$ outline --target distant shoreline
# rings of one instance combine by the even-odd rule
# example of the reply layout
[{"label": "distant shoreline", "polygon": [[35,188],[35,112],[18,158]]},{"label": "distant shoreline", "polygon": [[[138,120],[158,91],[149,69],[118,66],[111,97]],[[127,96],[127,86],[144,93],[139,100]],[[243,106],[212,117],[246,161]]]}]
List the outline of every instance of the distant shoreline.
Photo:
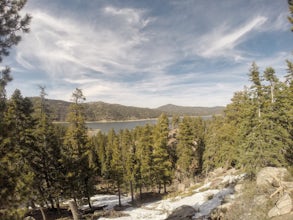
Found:
[{"label": "distant shoreline", "polygon": [[[156,120],[159,118],[150,118],[146,119],[135,119],[119,120],[108,120],[92,121],[86,121],[84,122],[89,124],[92,123],[117,123],[130,122],[143,121],[147,121]],[[60,124],[69,123],[68,121],[55,121],[52,123]]]},{"label": "distant shoreline", "polygon": [[[91,121],[86,121],[84,122],[88,124],[95,123],[119,123],[128,122],[132,122],[147,121],[156,120],[159,118],[148,118],[146,119],[134,119],[118,120],[107,120]],[[196,116],[188,116],[187,114],[187,117],[195,117],[208,118],[212,118],[214,116],[219,116],[222,114],[218,114],[214,115],[210,115]],[[52,123],[61,124],[65,124],[70,122],[64,121],[55,121]],[[185,116],[180,116],[180,118],[182,118]],[[173,117],[168,117],[171,118]]]}]

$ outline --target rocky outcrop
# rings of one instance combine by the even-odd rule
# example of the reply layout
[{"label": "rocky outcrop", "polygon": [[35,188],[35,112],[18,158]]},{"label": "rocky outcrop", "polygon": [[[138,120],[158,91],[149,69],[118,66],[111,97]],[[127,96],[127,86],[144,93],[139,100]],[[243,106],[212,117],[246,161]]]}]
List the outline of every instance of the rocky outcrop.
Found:
[{"label": "rocky outcrop", "polygon": [[293,207],[292,203],[292,199],[289,194],[293,191],[293,182],[291,182],[285,181],[287,176],[288,178],[290,175],[287,169],[285,168],[266,167],[266,168],[261,169],[257,175],[257,177],[256,182],[258,187],[263,187],[270,190],[272,192],[270,196],[270,199],[274,199],[276,201],[274,207],[270,209],[268,213],[268,217],[271,218],[277,216],[281,216],[290,213]]},{"label": "rocky outcrop", "polygon": [[185,205],[184,205],[175,209],[166,219],[167,220],[191,220],[194,215],[196,211],[193,207]]},{"label": "rocky outcrop", "polygon": [[286,193],[281,197],[279,198],[275,205],[268,213],[268,217],[270,218],[276,216],[284,215],[290,213],[292,209],[292,200],[289,194],[287,193]]},{"label": "rocky outcrop", "polygon": [[287,169],[285,168],[267,167],[265,167],[258,172],[256,180],[257,186],[262,187],[269,187],[273,186],[278,187],[279,185],[278,180],[283,181],[285,177],[290,175]]}]

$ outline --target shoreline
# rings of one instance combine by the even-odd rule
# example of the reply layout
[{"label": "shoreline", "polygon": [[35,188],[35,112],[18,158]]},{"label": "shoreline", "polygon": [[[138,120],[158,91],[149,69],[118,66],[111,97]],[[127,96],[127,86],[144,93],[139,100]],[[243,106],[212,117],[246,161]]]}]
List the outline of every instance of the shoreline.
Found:
[{"label": "shoreline", "polygon": [[[107,120],[103,119],[105,120],[93,121],[86,121],[84,122],[88,124],[95,123],[116,123],[131,122],[148,121],[156,120],[159,118],[148,118],[144,119],[134,119],[118,120]],[[187,116],[190,117],[195,117],[208,118],[212,118],[214,116],[219,116],[222,114],[217,114],[219,115],[212,115],[196,116]],[[65,121],[53,121],[53,123],[60,124],[66,124],[70,122]],[[185,116],[180,116],[180,118],[183,117]],[[168,117],[171,118],[173,117]]]},{"label": "shoreline", "polygon": [[[127,122],[131,122],[146,121],[156,120],[159,118],[149,118],[147,119],[135,119],[119,120],[108,120],[92,121],[86,121],[84,122],[88,124],[95,123],[118,123]],[[61,124],[65,124],[70,122],[64,121],[55,121],[52,123]]]}]

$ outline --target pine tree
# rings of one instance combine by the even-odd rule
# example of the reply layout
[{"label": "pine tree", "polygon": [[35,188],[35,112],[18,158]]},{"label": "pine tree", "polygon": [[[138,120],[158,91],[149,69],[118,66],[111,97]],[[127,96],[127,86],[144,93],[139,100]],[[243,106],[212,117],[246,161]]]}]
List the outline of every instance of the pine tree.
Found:
[{"label": "pine tree", "polygon": [[1,194],[0,207],[3,208],[8,209],[16,207],[20,204],[30,200],[30,192],[32,189],[32,183],[34,175],[30,170],[28,164],[28,159],[31,152],[34,140],[32,133],[34,128],[34,121],[32,118],[32,113],[33,111],[32,104],[29,99],[23,98],[19,90],[15,90],[7,106],[7,110],[4,115],[4,122],[6,126],[6,130],[4,138],[0,145],[1,151],[0,163],[1,167],[0,175],[3,182],[1,180]]},{"label": "pine tree", "polygon": [[112,127],[112,129],[108,131],[106,144],[104,152],[104,156],[102,160],[102,167],[101,165],[102,171],[102,176],[105,178],[103,179],[110,180],[111,178],[111,164],[113,153],[113,149],[112,147],[117,139],[115,130]]},{"label": "pine tree", "polygon": [[177,149],[177,153],[178,159],[176,164],[177,166],[177,170],[180,174],[179,180],[181,181],[185,179],[186,178],[190,178],[194,176],[199,163],[196,150],[196,144],[193,131],[192,124],[192,119],[189,117],[184,117],[182,121],[179,126],[179,131]]},{"label": "pine tree", "polygon": [[259,69],[255,62],[253,62],[250,70],[249,77],[249,78],[252,83],[252,85],[250,89],[252,93],[253,99],[254,101],[255,99],[256,105],[258,118],[262,117],[261,116],[261,110],[263,106],[263,102],[262,97],[263,99],[263,93]]},{"label": "pine tree", "polygon": [[237,130],[233,124],[227,123],[225,117],[219,116],[213,118],[213,119],[208,126],[208,129],[206,137],[205,149],[203,155],[203,167],[206,172],[210,172],[209,171],[219,167],[229,168],[234,167],[237,163],[238,159],[240,155],[237,148],[238,141]]},{"label": "pine tree", "polygon": [[[276,106],[280,109],[280,122],[285,129],[289,132],[290,139],[293,140],[293,63],[287,60],[287,74],[285,77],[285,82],[279,96],[281,97],[277,99],[277,100]],[[292,141],[291,143],[288,147],[286,153],[286,158],[288,163],[292,168],[293,164],[293,146]]]},{"label": "pine tree", "polygon": [[[29,30],[28,26],[32,17],[27,14],[23,16],[19,13],[25,5],[27,0],[2,0],[0,3],[0,37],[1,35],[0,42],[0,64],[2,61],[4,56],[8,56],[10,50],[12,46],[16,45],[20,42],[21,38],[19,32],[27,33]],[[5,97],[5,88],[8,82],[12,80],[9,67],[4,68],[6,69],[1,70],[0,83],[0,103],[2,106],[2,102]],[[1,111],[1,106],[0,107],[0,113]]]},{"label": "pine tree", "polygon": [[118,192],[118,203],[120,207],[121,205],[121,190],[123,182],[124,172],[124,161],[121,143],[119,140],[119,136],[115,135],[113,140],[110,142],[108,142],[108,148],[111,148],[112,153],[110,163],[110,171],[111,179],[114,180],[117,186]]},{"label": "pine tree", "polygon": [[31,169],[35,174],[34,185],[37,190],[38,199],[37,204],[43,204],[50,203],[52,208],[54,208],[54,202],[58,203],[58,199],[60,192],[60,178],[61,178],[59,169],[61,166],[60,162],[61,158],[61,147],[57,141],[58,138],[54,130],[54,126],[50,117],[50,112],[46,103],[45,95],[46,97],[45,87],[40,87],[40,97],[38,105],[36,109],[35,114],[36,127],[34,133],[35,140],[33,147],[33,152],[29,156],[29,165]]},{"label": "pine tree", "polygon": [[89,146],[87,132],[87,128],[85,124],[85,116],[83,110],[82,102],[85,98],[81,90],[77,88],[73,93],[72,98],[73,98],[73,102],[70,107],[70,111],[68,115],[69,126],[66,133],[64,143],[64,162],[67,168],[67,175],[66,177],[68,186],[67,193],[75,199],[80,198],[84,195],[88,200],[89,205],[91,208],[90,200],[90,196],[93,190],[92,182],[93,172],[89,165],[89,160],[88,156]]},{"label": "pine tree", "polygon": [[140,196],[141,199],[142,197],[142,187],[144,187],[148,189],[149,187],[153,186],[155,179],[154,154],[153,156],[154,147],[154,143],[153,138],[154,127],[148,124],[147,123],[144,127],[136,128],[137,132],[135,146],[136,144],[136,154],[137,162],[135,167],[136,173],[136,188],[139,188]]},{"label": "pine tree", "polygon": [[134,188],[137,181],[136,177],[138,172],[137,167],[137,162],[136,153],[137,149],[135,144],[134,141],[133,135],[131,133],[128,129],[124,129],[121,133],[121,140],[122,152],[124,167],[125,172],[124,173],[124,182],[129,183],[130,190],[132,203],[134,203]]},{"label": "pine tree", "polygon": [[163,113],[158,119],[157,125],[156,126],[154,130],[154,146],[153,150],[154,166],[154,171],[155,181],[157,182],[158,188],[159,194],[160,192],[162,184],[164,187],[164,191],[166,194],[166,185],[171,183],[172,179],[172,166],[171,157],[169,153],[168,145],[169,123],[167,116]]},{"label": "pine tree", "polygon": [[278,106],[280,102],[280,84],[272,68],[267,68],[264,74],[264,79],[268,81],[269,86],[263,85],[260,82],[260,78],[259,74],[256,70],[255,65],[254,66],[251,71],[251,82],[252,80],[251,95],[252,104],[251,106],[252,112],[257,109],[258,114],[252,114],[250,118],[243,121],[246,121],[245,126],[242,127],[242,137],[244,141],[242,142],[241,147],[243,157],[242,162],[248,173],[253,176],[258,169],[265,166],[279,166],[286,165],[284,153],[291,142],[287,131],[280,122],[281,109]]},{"label": "pine tree", "polygon": [[[288,0],[290,15],[289,17],[288,15],[288,18],[289,22],[293,25],[293,1],[292,0]],[[291,27],[291,31],[293,31],[293,26]]]}]

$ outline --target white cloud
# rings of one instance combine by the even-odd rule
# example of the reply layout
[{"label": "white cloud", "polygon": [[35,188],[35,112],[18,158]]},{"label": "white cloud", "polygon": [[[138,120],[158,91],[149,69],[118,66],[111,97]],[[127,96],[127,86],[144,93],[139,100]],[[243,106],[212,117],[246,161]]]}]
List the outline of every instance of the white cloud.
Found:
[{"label": "white cloud", "polygon": [[[235,1],[227,1],[214,4],[207,0],[193,1],[176,1],[163,3],[159,1],[154,4],[137,2],[133,5],[127,1],[94,1],[89,2],[72,1],[72,5],[66,6],[58,1],[53,1],[52,5],[44,0],[27,1],[30,5],[28,12],[33,15],[30,34],[25,36],[23,41],[17,47],[15,61],[19,64],[12,67],[18,72],[23,71],[16,78],[13,84],[27,91],[32,91],[31,87],[38,87],[30,83],[46,84],[50,98],[70,100],[72,91],[77,87],[81,88],[89,101],[100,100],[123,104],[150,107],[170,103],[185,105],[223,105],[229,101],[234,91],[241,90],[244,84],[247,84],[247,75],[251,61],[256,61],[259,66],[269,65],[281,67],[282,60],[289,54],[285,52],[257,50],[260,46],[255,43],[260,35],[271,34],[279,30],[285,30],[287,20],[283,21],[286,14],[282,7],[277,8],[278,3],[265,4],[253,1],[242,3]],[[27,76],[27,85],[23,86],[17,79],[20,75],[21,81]],[[241,3],[242,11],[232,9],[238,8]],[[76,5],[84,7],[77,10]],[[251,51],[251,45],[256,47]],[[164,9],[158,7],[164,5]],[[266,55],[267,51],[271,54]]]},{"label": "white cloud", "polygon": [[[221,27],[208,34],[203,36],[200,42],[200,46],[198,51],[198,55],[208,58],[213,57],[217,57],[221,56],[223,57],[230,56],[234,56],[234,58],[238,60],[242,58],[239,51],[235,50],[235,48],[240,42],[244,40],[243,38],[247,37],[247,34],[253,30],[259,27],[266,22],[267,18],[262,16],[258,16],[243,26],[240,25],[235,28],[237,30],[229,30],[227,31],[228,27]],[[227,34],[226,32],[231,32]]]},{"label": "white cloud", "polygon": [[[93,27],[78,23],[68,19],[59,19],[54,16],[44,12],[38,11],[32,12],[34,19],[31,28],[31,34],[27,36],[20,46],[17,51],[19,59],[17,60],[24,68],[28,68],[29,61],[25,60],[32,58],[39,61],[38,67],[53,77],[60,76],[73,77],[77,74],[84,68],[94,71],[101,72],[105,74],[113,74],[124,71],[130,73],[136,71],[136,52],[135,47],[146,40],[144,36],[140,31],[146,24],[144,19],[139,17],[139,13],[135,14],[135,11],[128,10],[131,15],[129,27],[125,23],[125,28],[129,31],[121,30],[121,33],[115,30],[105,29],[101,29],[99,27]],[[135,27],[131,26],[137,20],[143,24],[141,26]],[[129,14],[122,14],[126,16]],[[67,67],[69,71],[66,72]]]}]

